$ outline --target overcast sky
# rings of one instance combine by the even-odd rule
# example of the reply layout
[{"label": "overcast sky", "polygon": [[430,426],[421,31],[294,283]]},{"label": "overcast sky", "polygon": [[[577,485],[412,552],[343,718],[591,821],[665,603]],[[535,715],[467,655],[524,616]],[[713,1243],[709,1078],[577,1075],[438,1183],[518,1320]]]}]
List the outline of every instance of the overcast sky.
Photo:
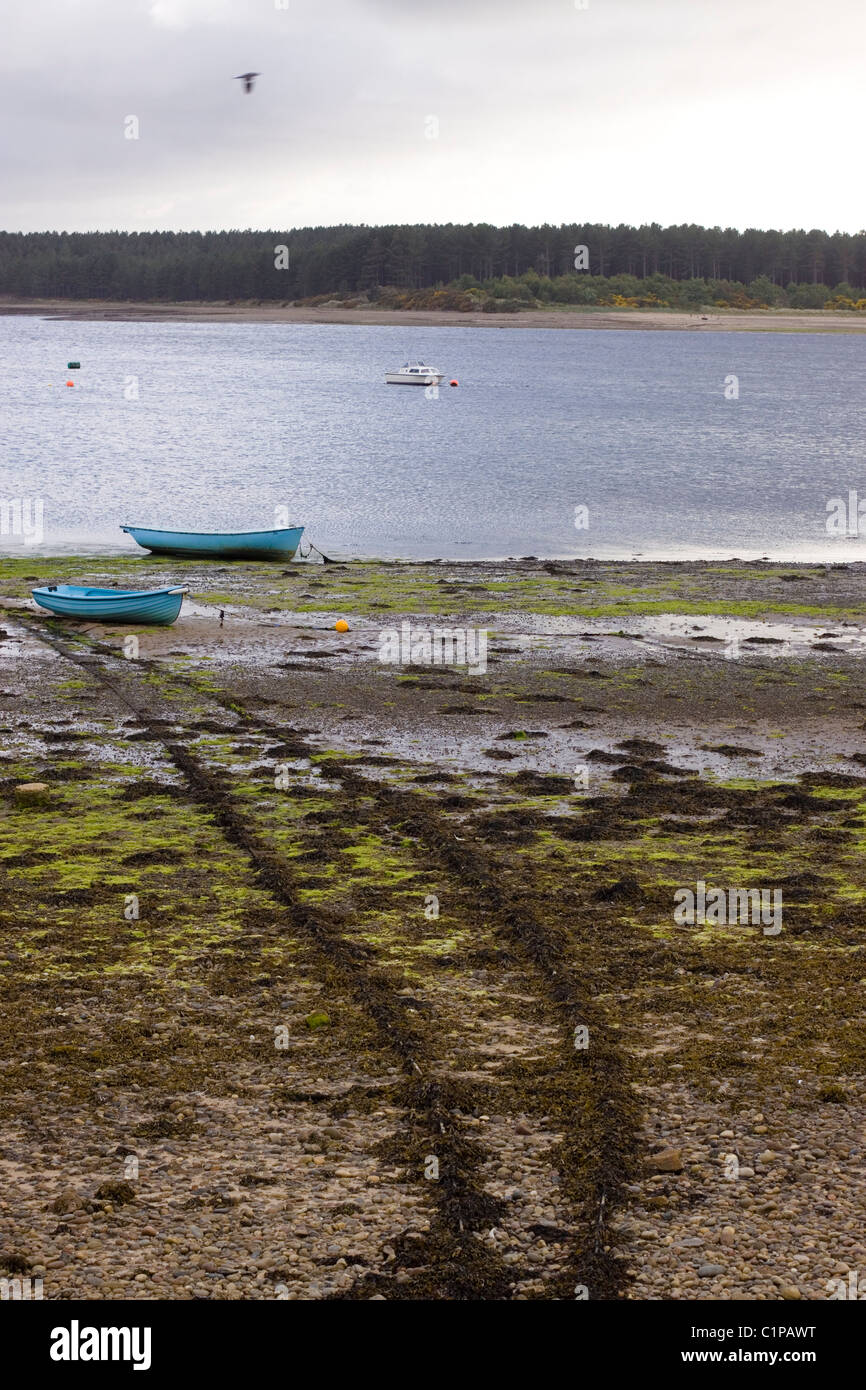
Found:
[{"label": "overcast sky", "polygon": [[[673,222],[858,231],[865,223],[862,158],[866,0],[577,0],[466,0],[0,0],[0,227],[9,230],[276,228],[347,222]],[[249,69],[262,72],[251,96],[233,77]],[[126,117],[138,118],[139,139],[125,139]]]}]

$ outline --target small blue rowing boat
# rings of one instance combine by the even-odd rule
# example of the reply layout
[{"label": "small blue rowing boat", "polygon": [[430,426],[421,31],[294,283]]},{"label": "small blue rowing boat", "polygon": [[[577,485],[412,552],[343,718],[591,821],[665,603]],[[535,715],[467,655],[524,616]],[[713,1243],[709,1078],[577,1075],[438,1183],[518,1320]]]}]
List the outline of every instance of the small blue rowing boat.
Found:
[{"label": "small blue rowing boat", "polygon": [[58,615],[98,622],[113,622],[170,625],[177,619],[186,588],[176,587],[137,591],[127,591],[70,585],[56,585],[37,588],[31,591],[34,600],[41,606]]},{"label": "small blue rowing boat", "polygon": [[294,556],[303,533],[304,527],[279,528],[274,530],[233,533],[210,533],[165,531],[122,525],[122,530],[133,538],[143,548],[154,553],[193,558],[215,557],[223,559],[253,559],[279,561],[290,561]]}]

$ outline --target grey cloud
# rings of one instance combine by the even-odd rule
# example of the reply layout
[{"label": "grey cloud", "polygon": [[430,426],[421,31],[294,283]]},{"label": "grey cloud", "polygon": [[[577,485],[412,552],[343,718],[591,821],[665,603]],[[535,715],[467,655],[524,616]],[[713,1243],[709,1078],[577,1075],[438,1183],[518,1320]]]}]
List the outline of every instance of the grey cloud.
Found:
[{"label": "grey cloud", "polygon": [[[6,24],[0,62],[0,128],[3,132],[0,223],[9,229],[237,225],[253,215],[269,226],[329,221],[602,219],[855,224],[861,219],[841,131],[855,128],[866,15],[858,0],[826,0],[820,11],[821,43],[815,41],[816,12],[800,0],[725,0],[591,0],[585,12],[566,0],[442,0],[430,6],[408,0],[291,0],[285,11],[264,0],[46,0],[38,6],[19,4]],[[233,78],[248,69],[262,72],[250,97]],[[124,140],[124,118],[133,114],[141,123],[139,141]],[[809,180],[802,177],[802,163],[820,150],[820,164]],[[439,118],[438,140],[424,139],[428,115]]]}]

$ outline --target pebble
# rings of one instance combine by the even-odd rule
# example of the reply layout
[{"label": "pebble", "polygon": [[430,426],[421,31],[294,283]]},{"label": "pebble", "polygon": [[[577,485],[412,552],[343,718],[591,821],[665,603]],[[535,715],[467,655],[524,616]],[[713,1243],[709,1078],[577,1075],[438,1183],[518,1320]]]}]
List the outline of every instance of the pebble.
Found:
[{"label": "pebble", "polygon": [[649,1158],[649,1166],[660,1172],[668,1173],[681,1172],[683,1168],[682,1154],[680,1150],[667,1148]]}]

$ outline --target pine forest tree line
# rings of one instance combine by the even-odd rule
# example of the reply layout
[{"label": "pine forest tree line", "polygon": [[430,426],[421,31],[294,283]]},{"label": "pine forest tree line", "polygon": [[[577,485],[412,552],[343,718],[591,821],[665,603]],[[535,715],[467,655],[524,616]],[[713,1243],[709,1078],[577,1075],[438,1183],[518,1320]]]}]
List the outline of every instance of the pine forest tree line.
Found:
[{"label": "pine forest tree line", "polygon": [[[639,227],[596,225],[436,225],[314,227],[290,231],[26,233],[0,232],[0,295],[21,297],[143,301],[293,301],[331,295],[360,295],[374,302],[390,290],[402,292],[404,302],[418,292],[449,288],[465,296],[460,307],[474,307],[467,293],[503,301],[585,303],[631,301],[687,304],[739,302],[818,307],[838,299],[863,300],[866,295],[866,230],[854,234],[816,230],[761,231],[650,224]],[[585,269],[575,270],[576,247],[586,247]]]}]

